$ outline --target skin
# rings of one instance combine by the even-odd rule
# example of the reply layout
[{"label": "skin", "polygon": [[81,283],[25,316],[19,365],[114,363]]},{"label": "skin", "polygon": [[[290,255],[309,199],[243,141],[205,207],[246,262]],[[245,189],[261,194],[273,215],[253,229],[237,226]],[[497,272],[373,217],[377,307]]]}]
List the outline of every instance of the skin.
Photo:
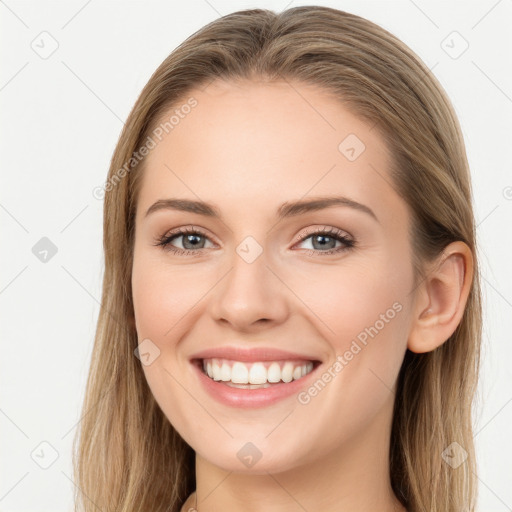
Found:
[{"label": "skin", "polygon": [[[419,287],[413,288],[412,252],[408,232],[411,216],[407,205],[391,186],[389,154],[378,131],[350,113],[345,106],[318,88],[296,82],[216,82],[190,93],[199,103],[148,155],[138,200],[132,281],[136,330],[140,341],[149,338],[161,354],[143,369],[152,393],[170,422],[196,453],[197,509],[201,512],[218,510],[273,511],[321,510],[330,511],[404,510],[390,488],[388,455],[395,385],[406,348],[418,352],[432,351],[449,337],[461,320],[472,277],[471,252],[461,241],[448,246]],[[215,402],[201,386],[189,362],[191,355],[210,346],[272,347],[315,355],[323,364],[320,375],[350,348],[352,341],[398,302],[402,308],[308,404],[301,404],[294,395],[266,408],[238,409]],[[347,206],[334,206],[278,221],[275,211],[285,202],[339,194],[370,207],[377,217]],[[194,226],[203,232],[196,254],[178,255],[155,245],[157,239],[172,230]],[[214,203],[223,216],[221,220],[194,213],[165,209],[146,215],[148,208],[158,200],[173,197]],[[322,254],[326,249],[344,247],[342,242],[329,242],[325,250],[310,233],[323,228],[337,228],[357,245],[331,255]],[[352,162],[337,147],[348,134],[356,134],[366,149]],[[250,264],[238,255],[235,248],[249,235],[261,246],[262,254]],[[249,441],[263,454],[255,465],[247,469],[236,454]],[[170,245],[182,249],[188,238],[177,236]],[[195,504],[195,494],[182,507],[183,512]]]}]

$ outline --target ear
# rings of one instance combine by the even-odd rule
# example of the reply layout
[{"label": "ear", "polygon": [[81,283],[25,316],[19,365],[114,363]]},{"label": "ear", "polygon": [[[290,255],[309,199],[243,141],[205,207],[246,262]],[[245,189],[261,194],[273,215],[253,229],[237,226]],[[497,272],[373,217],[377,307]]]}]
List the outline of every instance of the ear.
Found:
[{"label": "ear", "polygon": [[473,257],[470,248],[463,242],[457,241],[448,245],[439,257],[433,263],[427,271],[425,279],[416,290],[416,299],[414,305],[412,322],[407,347],[411,351],[417,353],[429,352],[441,345],[451,336],[459,324],[463,315],[473,278]]}]

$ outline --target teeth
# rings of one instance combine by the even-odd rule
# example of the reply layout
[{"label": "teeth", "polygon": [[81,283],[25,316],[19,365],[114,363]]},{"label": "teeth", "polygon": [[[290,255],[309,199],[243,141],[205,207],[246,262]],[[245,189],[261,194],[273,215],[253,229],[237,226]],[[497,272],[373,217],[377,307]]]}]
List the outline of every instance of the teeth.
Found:
[{"label": "teeth", "polygon": [[285,382],[287,383],[292,381],[293,379],[293,364],[288,362],[286,362],[281,372],[281,379]]},{"label": "teeth", "polygon": [[[267,382],[267,371],[263,364],[253,364],[250,369],[248,378],[248,382],[252,384],[263,384]],[[239,365],[246,366],[241,363],[234,363]],[[233,377],[231,382],[235,382],[233,379]]]},{"label": "teeth", "polygon": [[220,370],[220,380],[226,382],[231,380],[231,370],[228,364],[227,363],[223,363]]},{"label": "teeth", "polygon": [[278,383],[282,381],[286,383],[299,379],[312,371],[313,367],[313,362],[297,362],[287,361],[283,363],[277,362],[261,362],[249,363],[212,358],[214,359],[203,360],[203,370],[209,377],[216,381],[242,385],[246,384],[248,389],[252,385],[262,385],[270,383]]},{"label": "teeth", "polygon": [[267,371],[267,378],[268,382],[272,383],[276,383],[280,382],[281,378],[281,370],[280,366],[277,362],[273,362],[270,366]]},{"label": "teeth", "polygon": [[[249,383],[249,372],[246,366],[240,362],[236,362],[231,369],[231,382],[239,384],[245,384]],[[215,363],[214,365],[214,379],[215,377]]]}]

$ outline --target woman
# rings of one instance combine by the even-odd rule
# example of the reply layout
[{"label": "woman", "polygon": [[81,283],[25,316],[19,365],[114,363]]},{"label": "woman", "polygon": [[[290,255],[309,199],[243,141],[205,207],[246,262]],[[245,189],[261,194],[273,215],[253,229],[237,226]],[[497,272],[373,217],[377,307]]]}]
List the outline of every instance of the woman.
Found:
[{"label": "woman", "polygon": [[129,116],[113,156],[105,191],[104,228],[105,269],[102,305],[84,405],[84,417],[76,444],[77,510],[130,511],[295,510],[474,511],[476,495],[476,464],[472,438],[471,407],[477,381],[481,326],[480,292],[469,169],[458,121],[441,86],[414,53],[387,31],[360,17],[330,8],[309,6],[290,9],[278,14],[265,10],[247,10],[224,16],[192,35],[165,60],[150,79]]}]

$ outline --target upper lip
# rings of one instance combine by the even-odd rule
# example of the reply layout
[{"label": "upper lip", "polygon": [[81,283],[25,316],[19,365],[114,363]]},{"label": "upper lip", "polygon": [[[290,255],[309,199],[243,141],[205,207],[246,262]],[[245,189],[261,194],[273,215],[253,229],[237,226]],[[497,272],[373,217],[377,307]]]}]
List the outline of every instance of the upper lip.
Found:
[{"label": "upper lip", "polygon": [[190,359],[208,359],[215,358],[249,362],[268,361],[293,360],[318,361],[318,358],[309,355],[296,353],[268,347],[259,347],[250,349],[231,346],[225,346],[227,347],[210,348],[192,355]]}]

